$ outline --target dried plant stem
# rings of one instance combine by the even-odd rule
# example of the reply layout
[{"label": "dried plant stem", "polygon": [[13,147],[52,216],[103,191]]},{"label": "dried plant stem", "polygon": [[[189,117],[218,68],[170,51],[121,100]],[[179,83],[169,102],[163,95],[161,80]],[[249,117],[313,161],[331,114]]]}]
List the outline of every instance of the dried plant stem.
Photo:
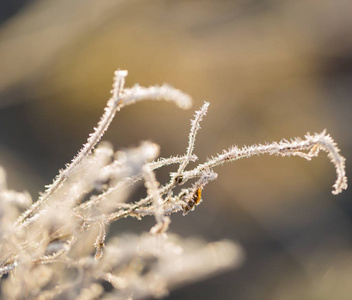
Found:
[{"label": "dried plant stem", "polygon": [[74,168],[76,168],[86,156],[90,154],[93,149],[107,130],[115,115],[117,110],[119,109],[120,100],[119,97],[122,90],[124,86],[125,80],[126,75],[127,77],[127,71],[123,71],[117,70],[115,74],[113,86],[112,95],[108,102],[103,115],[96,128],[94,128],[94,133],[89,136],[87,142],[79,152],[77,156],[73,159],[71,163],[66,166],[66,169],[62,170],[53,183],[39,199],[26,211],[20,216],[15,225],[17,226],[24,222],[24,220],[37,211],[50,197],[62,184],[70,174]]},{"label": "dried plant stem", "polygon": [[204,103],[200,110],[196,112],[194,118],[191,122],[191,129],[189,135],[189,141],[187,149],[186,158],[180,165],[176,175],[178,178],[185,169],[191,159],[193,151],[197,133],[200,128],[200,123],[206,114],[208,110],[209,104],[209,102],[204,102]]},{"label": "dried plant stem", "polygon": [[15,263],[12,263],[0,268],[0,277],[8,273],[17,267],[17,262],[13,262]]},{"label": "dried plant stem", "polygon": [[94,244],[94,245],[96,249],[95,257],[94,255],[95,260],[99,260],[102,257],[103,253],[103,249],[105,245],[106,233],[106,224],[102,221],[100,221],[99,224],[99,233]]},{"label": "dried plant stem", "polygon": [[[211,169],[226,162],[232,162],[242,158],[248,158],[252,156],[264,154],[286,156],[297,156],[302,157],[308,160],[318,155],[320,149],[328,153],[328,156],[335,167],[337,176],[332,193],[335,194],[341,193],[343,189],[347,189],[347,180],[345,170],[345,159],[339,154],[339,150],[336,144],[330,136],[324,130],[322,133],[313,135],[307,134],[304,140],[298,138],[291,141],[283,140],[280,142],[275,142],[270,144],[262,145],[261,144],[243,148],[233,147],[219,155],[198,166],[192,170],[184,172],[184,179],[189,179],[198,176],[207,169]],[[307,153],[303,151],[310,151]]]},{"label": "dried plant stem", "polygon": [[[331,137],[324,131],[320,134],[306,135],[304,141],[298,138],[291,141],[284,140],[280,142],[276,142],[264,145],[255,145],[239,149],[238,147],[232,147],[228,150],[191,170],[183,172],[183,179],[182,183],[186,183],[187,181],[196,177],[201,177],[203,173],[213,168],[226,162],[231,162],[243,158],[248,158],[252,156],[264,154],[286,156],[298,156],[309,160],[318,155],[319,149],[326,151],[336,170],[337,177],[332,194],[337,194],[347,187],[347,180],[345,170],[344,158],[339,154],[339,150]],[[152,198],[149,196],[136,203],[123,213],[114,213],[109,216],[109,220],[112,221],[122,218],[133,212],[139,212],[143,216],[143,207],[151,204]],[[173,180],[168,184],[160,188],[162,195],[173,189],[176,184]],[[149,210],[145,209],[145,214],[155,213],[154,209]],[[181,210],[179,205],[174,207],[173,211],[177,211]]]},{"label": "dried plant stem", "polygon": [[[160,297],[166,294],[167,288],[185,280],[193,280],[242,261],[239,248],[231,242],[224,241],[210,247],[182,241],[178,247],[172,240],[172,235],[166,233],[170,222],[169,214],[181,211],[185,216],[202,202],[203,189],[211,181],[217,178],[214,168],[224,163],[263,154],[286,156],[298,156],[309,160],[317,156],[320,150],[324,150],[335,167],[337,176],[333,192],[337,194],[347,188],[345,161],[333,139],[325,132],[313,135],[307,134],[304,139],[285,140],[268,144],[239,148],[235,146],[190,170],[186,170],[189,163],[197,159],[193,152],[197,134],[202,120],[208,111],[209,103],[205,102],[192,118],[186,154],[182,156],[155,159],[159,156],[159,145],[144,141],[140,146],[114,153],[111,146],[103,143],[95,148],[112,121],[117,111],[124,106],[147,99],[172,101],[182,108],[189,108],[192,102],[189,96],[167,85],[144,88],[137,86],[130,89],[123,88],[128,71],[115,71],[112,95],[98,124],[77,156],[61,171],[52,184],[38,200],[15,221],[22,208],[29,205],[31,200],[27,193],[17,193],[7,189],[4,171],[0,168],[0,246],[0,277],[11,272],[11,276],[1,285],[0,296],[10,299],[22,299],[24,290],[27,298],[43,299],[56,297],[64,299],[87,299],[113,297],[117,299],[135,298],[142,299],[148,295]],[[109,239],[105,245],[109,225],[119,219],[129,217],[140,218],[147,215],[154,215],[156,223],[147,234],[139,236],[131,235],[117,239]],[[158,182],[154,170],[172,164],[178,164],[177,171],[169,174],[169,182],[163,185]],[[140,180],[144,180],[147,196],[137,201],[131,200],[133,188]],[[109,280],[115,290],[108,296],[101,284],[101,279]],[[178,191],[180,185],[186,186]]]},{"label": "dried plant stem", "polygon": [[23,224],[25,220],[35,213],[59,188],[76,167],[80,164],[85,157],[90,154],[96,145],[107,130],[115,115],[122,107],[132,104],[138,101],[146,100],[146,99],[171,101],[177,104],[180,108],[187,109],[191,106],[192,102],[191,97],[182,92],[167,85],[145,88],[137,86],[131,89],[124,89],[125,78],[127,75],[127,71],[123,71],[117,70],[115,74],[113,86],[112,95],[108,102],[103,115],[101,119],[86,143],[71,163],[66,166],[66,169],[62,170],[54,181],[52,185],[50,185],[44,194],[26,211],[19,217],[14,226],[18,226]]},{"label": "dried plant stem", "polygon": [[145,186],[147,190],[148,195],[153,199],[153,205],[155,209],[155,215],[156,221],[158,224],[162,224],[164,216],[162,207],[163,201],[159,192],[159,183],[156,179],[155,174],[148,165],[145,165],[143,169],[143,176],[145,180]]},{"label": "dried plant stem", "polygon": [[[152,196],[146,196],[148,197],[144,198],[133,204],[126,210],[122,212],[116,212],[106,216],[109,224],[117,220],[132,215],[133,217],[133,213],[138,209],[144,206],[151,204],[153,200]],[[171,191],[174,186],[173,182],[160,187],[159,190],[160,195],[163,195],[170,191]]]},{"label": "dried plant stem", "polygon": [[[74,212],[81,209],[87,209],[91,207],[100,203],[101,202],[118,189],[129,186],[132,186],[143,178],[141,171],[140,174],[125,178],[109,188],[109,189],[98,196],[90,200],[79,205],[79,206],[74,208]],[[175,164],[179,164],[183,162],[186,158],[184,155],[179,157],[161,158],[156,161],[147,164],[151,170],[155,170],[168,165]],[[198,158],[194,155],[192,155],[188,159],[190,161],[194,161]],[[121,203],[115,205],[125,205],[129,206],[130,205]]]}]

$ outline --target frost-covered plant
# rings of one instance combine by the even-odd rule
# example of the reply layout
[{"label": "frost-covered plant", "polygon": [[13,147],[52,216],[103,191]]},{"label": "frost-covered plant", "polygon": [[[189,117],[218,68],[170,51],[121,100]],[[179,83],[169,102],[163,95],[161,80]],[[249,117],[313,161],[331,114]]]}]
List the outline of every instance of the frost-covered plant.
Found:
[{"label": "frost-covered plant", "polygon": [[[239,148],[234,146],[187,171],[188,163],[198,159],[193,152],[196,137],[201,121],[206,114],[209,106],[207,102],[196,112],[191,124],[188,147],[184,155],[158,159],[159,146],[150,142],[144,142],[138,147],[114,153],[109,143],[98,143],[118,111],[125,106],[146,99],[172,101],[185,110],[191,106],[191,98],[182,92],[167,85],[146,88],[138,86],[129,89],[124,87],[127,71],[117,70],[115,74],[111,98],[100,121],[77,156],[65,167],[38,200],[31,205],[32,201],[28,193],[18,193],[7,189],[5,171],[0,168],[0,253],[1,297],[8,299],[139,299],[151,296],[161,297],[167,294],[169,289],[184,283],[239,264],[243,257],[241,248],[233,242],[223,241],[209,244],[195,239],[183,239],[167,232],[171,213],[181,212],[185,215],[194,209],[202,200],[202,192],[207,183],[217,178],[214,168],[224,163],[261,154],[288,156],[299,156],[308,160],[318,155],[320,150],[325,151],[336,169],[337,177],[332,193],[337,194],[347,187],[344,159],[332,138],[324,130],[321,134],[306,135],[304,139],[285,140],[268,144]],[[149,232],[141,235],[125,235],[109,239],[105,245],[107,230],[112,222],[129,217],[140,219],[147,215],[154,215],[156,222]],[[175,172],[170,173],[170,181],[163,186],[157,181],[154,170],[171,164],[179,166]],[[143,180],[147,191],[147,197],[138,200],[131,198],[131,193],[138,183]],[[106,289],[107,284],[113,289]]]}]

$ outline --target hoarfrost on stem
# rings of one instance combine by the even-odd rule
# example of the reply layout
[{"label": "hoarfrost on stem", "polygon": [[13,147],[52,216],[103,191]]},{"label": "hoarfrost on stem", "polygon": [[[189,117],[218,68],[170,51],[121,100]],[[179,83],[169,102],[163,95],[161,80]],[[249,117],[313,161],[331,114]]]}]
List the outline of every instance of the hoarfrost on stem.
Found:
[{"label": "hoarfrost on stem", "polygon": [[[325,151],[335,167],[337,176],[333,191],[336,195],[348,187],[345,169],[345,160],[334,141],[326,131],[296,139],[244,147],[233,146],[192,169],[186,170],[189,163],[197,160],[197,156],[193,153],[197,134],[200,128],[200,123],[208,111],[209,103],[205,102],[192,118],[187,149],[184,155],[158,159],[160,146],[148,141],[143,142],[137,147],[115,152],[107,142],[98,144],[118,111],[125,106],[147,99],[171,101],[181,108],[188,109],[192,103],[190,96],[168,85],[145,87],[136,86],[129,88],[124,88],[127,71],[116,70],[110,98],[99,122],[85,144],[74,159],[61,170],[53,182],[33,205],[29,194],[15,192],[7,188],[5,171],[0,167],[0,208],[1,212],[0,227],[1,236],[0,259],[0,275],[9,274],[8,280],[2,281],[1,296],[7,299],[38,298],[44,299],[61,298],[91,299],[98,297],[109,299],[101,285],[104,280],[110,282],[114,289],[111,296],[115,299],[141,299],[149,296],[158,297],[165,296],[171,288],[241,264],[244,256],[241,246],[231,241],[222,241],[208,244],[201,240],[187,239],[168,233],[168,228],[171,221],[169,215],[180,211],[185,215],[192,211],[202,202],[203,190],[209,182],[217,178],[214,168],[224,163],[263,154],[286,156],[298,156],[309,160],[318,155],[319,151]],[[122,218],[133,217],[139,219],[148,215],[154,215],[156,222],[149,233],[124,235],[105,241],[110,224]],[[168,165],[178,165],[177,171],[171,173],[168,184],[160,185],[154,171]],[[138,183],[143,180],[148,194],[144,199],[131,199],[131,194]],[[178,185],[184,187],[177,194],[173,192]]]}]

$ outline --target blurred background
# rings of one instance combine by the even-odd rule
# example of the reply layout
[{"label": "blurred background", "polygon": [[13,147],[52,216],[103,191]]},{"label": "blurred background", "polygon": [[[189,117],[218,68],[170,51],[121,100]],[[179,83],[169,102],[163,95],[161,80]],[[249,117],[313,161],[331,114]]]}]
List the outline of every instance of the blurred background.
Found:
[{"label": "blurred background", "polygon": [[[216,1],[184,0],[101,0],[97,1],[75,0],[1,0],[0,6],[0,164],[7,169],[10,188],[18,190],[28,190],[36,200],[38,193],[77,152],[99,119],[108,98],[114,69],[128,69],[127,87],[136,83],[144,86],[168,83],[190,94],[194,99],[194,110],[199,108],[205,99],[211,103],[197,140],[195,152],[202,161],[234,144],[239,146],[273,141],[321,131],[326,128],[338,144],[347,160],[347,176],[352,162],[352,33],[352,2],[348,0],[299,0],[295,1],[265,0],[220,0]],[[322,152],[319,157],[310,162],[297,158],[255,157],[218,168],[219,178],[205,189],[202,204],[185,218],[178,214],[172,217],[171,231],[187,236],[199,236],[208,240],[229,239],[238,241],[246,250],[246,262],[241,268],[195,283],[172,292],[169,299],[271,299],[352,299],[352,206],[350,189],[337,196],[331,194],[336,171]],[[145,102],[124,109],[116,117],[104,139],[112,142],[116,149],[138,145],[140,140],[151,140],[161,145],[161,155],[165,157],[185,153],[192,111],[181,111],[168,103]],[[118,232],[148,230],[154,221],[151,217],[142,221],[132,220],[119,221],[114,230]],[[158,173],[161,182],[167,181],[167,171]]]}]

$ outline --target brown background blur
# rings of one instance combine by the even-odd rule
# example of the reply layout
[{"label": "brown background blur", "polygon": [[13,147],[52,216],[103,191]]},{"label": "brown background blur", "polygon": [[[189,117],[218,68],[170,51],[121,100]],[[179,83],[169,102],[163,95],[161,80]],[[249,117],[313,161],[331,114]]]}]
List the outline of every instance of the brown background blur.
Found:
[{"label": "brown background blur", "polygon": [[[148,85],[168,83],[192,95],[195,101],[193,109],[198,109],[204,99],[212,103],[197,140],[195,151],[201,161],[233,144],[241,146],[299,136],[303,137],[306,132],[319,132],[326,128],[338,143],[347,161],[347,176],[352,162],[352,142],[350,129],[352,125],[352,3],[348,0],[298,0],[294,1],[264,0],[210,1],[174,0],[101,0],[97,1],[77,0],[44,1],[36,0],[1,0],[0,6],[0,164],[7,168],[11,188],[29,190],[35,200],[39,192],[76,153],[102,114],[111,87],[113,71],[117,68],[128,69],[127,87],[134,84]],[[246,262],[241,268],[180,289],[171,293],[170,299],[351,299],[352,289],[352,216],[351,189],[336,197],[330,193],[335,179],[334,168],[323,153],[310,162],[297,158],[255,157],[218,168],[219,179],[208,186],[204,192],[202,205],[186,217],[174,215],[170,229],[185,236],[201,236],[209,240],[230,239],[240,242],[246,251]],[[146,139],[159,143],[164,157],[185,153],[192,111],[181,111],[168,103],[145,102],[124,109],[117,116],[104,139],[112,142],[116,149],[135,145]],[[146,231],[154,220],[148,218],[143,221],[127,220],[115,225],[115,231]],[[159,172],[160,181],[165,182],[166,172]]]}]

